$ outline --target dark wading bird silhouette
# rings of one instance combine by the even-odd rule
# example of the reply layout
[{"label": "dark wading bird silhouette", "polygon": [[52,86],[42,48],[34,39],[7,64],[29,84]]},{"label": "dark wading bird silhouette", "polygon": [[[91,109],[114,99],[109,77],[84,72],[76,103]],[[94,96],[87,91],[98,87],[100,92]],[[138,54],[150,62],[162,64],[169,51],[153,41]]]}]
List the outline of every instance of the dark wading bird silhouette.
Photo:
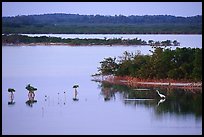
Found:
[{"label": "dark wading bird silhouette", "polygon": [[32,107],[33,103],[36,103],[37,101],[38,100],[34,100],[35,95],[34,91],[35,91],[38,89],[33,87],[29,84],[26,86],[26,89],[29,91],[28,96],[28,101],[27,99],[26,104]]},{"label": "dark wading bird silhouette", "polygon": [[79,85],[74,85],[73,88],[75,89],[74,94],[74,98],[73,99],[74,101],[78,101],[80,99],[76,98],[78,93],[77,91],[77,87],[78,89]]},{"label": "dark wading bird silhouette", "polygon": [[8,88],[8,92],[12,93],[10,95],[10,102],[9,100],[8,105],[12,105],[15,104],[14,99],[14,95],[15,89],[11,88]]}]

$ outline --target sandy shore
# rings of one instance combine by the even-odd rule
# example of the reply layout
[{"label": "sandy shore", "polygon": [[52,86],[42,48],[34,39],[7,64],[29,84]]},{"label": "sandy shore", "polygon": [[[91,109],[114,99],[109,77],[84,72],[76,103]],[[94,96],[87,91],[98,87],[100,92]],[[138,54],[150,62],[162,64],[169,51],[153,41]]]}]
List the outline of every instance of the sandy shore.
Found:
[{"label": "sandy shore", "polygon": [[125,85],[132,87],[139,87],[137,86],[146,87],[156,87],[160,86],[170,88],[175,88],[192,89],[202,89],[202,82],[187,82],[183,81],[167,80],[154,80],[142,79],[127,77],[108,76],[107,76],[93,76],[93,80],[96,81],[102,82],[106,82],[114,84]]},{"label": "sandy shore", "polygon": [[[61,43],[50,43],[43,42],[39,43],[2,43],[3,46],[109,46],[107,47],[116,46],[141,46],[141,45],[137,45],[133,44],[134,45],[129,45],[115,44],[109,45],[99,44],[101,45],[97,44],[77,44]],[[147,43],[146,45],[142,45],[143,46],[149,46]]]},{"label": "sandy shore", "polygon": [[47,43],[41,42],[43,43],[2,43],[2,45],[7,46],[60,46],[58,45],[62,46],[60,45],[67,46],[81,46],[79,45],[73,45],[65,43]]}]

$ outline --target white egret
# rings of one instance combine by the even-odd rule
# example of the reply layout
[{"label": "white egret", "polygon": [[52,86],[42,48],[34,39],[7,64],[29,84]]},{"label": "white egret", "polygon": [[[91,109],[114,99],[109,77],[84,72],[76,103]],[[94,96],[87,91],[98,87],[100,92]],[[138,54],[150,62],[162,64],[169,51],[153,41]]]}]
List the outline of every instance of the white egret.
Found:
[{"label": "white egret", "polygon": [[165,98],[166,96],[158,92],[160,91],[156,90],[158,94],[161,98]]}]

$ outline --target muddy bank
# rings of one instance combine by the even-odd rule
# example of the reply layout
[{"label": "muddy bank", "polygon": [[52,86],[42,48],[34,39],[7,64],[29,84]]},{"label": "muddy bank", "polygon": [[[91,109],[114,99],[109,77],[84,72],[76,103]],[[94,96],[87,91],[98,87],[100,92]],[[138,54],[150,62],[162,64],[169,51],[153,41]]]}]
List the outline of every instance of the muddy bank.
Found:
[{"label": "muddy bank", "polygon": [[125,85],[131,87],[156,87],[173,88],[179,88],[193,90],[193,89],[198,90],[202,89],[202,82],[196,82],[184,81],[180,81],[169,79],[158,79],[160,80],[152,79],[143,79],[128,77],[112,76],[108,75],[110,76],[93,76],[93,81],[103,82],[107,82],[113,84]]}]

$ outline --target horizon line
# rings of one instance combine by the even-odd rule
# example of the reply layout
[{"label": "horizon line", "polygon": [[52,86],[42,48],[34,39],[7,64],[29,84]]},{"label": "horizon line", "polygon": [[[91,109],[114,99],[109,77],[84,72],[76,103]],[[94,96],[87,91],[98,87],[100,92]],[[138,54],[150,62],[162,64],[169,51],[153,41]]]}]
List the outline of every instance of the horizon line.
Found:
[{"label": "horizon line", "polygon": [[120,14],[110,15],[96,14],[85,14],[71,13],[66,13],[60,12],[62,13],[46,13],[32,14],[24,15],[26,14],[22,15],[18,15],[8,16],[10,15],[6,16],[1,16],[4,17],[12,17],[27,16],[36,16],[45,15],[58,14],[73,15],[88,16],[104,16],[108,17],[121,16],[129,17],[132,16],[167,16],[182,17],[186,18],[188,17],[203,16],[198,14],[197,15],[185,16],[176,15],[164,14],[151,14],[147,15],[149,14],[141,15],[124,15]]}]

